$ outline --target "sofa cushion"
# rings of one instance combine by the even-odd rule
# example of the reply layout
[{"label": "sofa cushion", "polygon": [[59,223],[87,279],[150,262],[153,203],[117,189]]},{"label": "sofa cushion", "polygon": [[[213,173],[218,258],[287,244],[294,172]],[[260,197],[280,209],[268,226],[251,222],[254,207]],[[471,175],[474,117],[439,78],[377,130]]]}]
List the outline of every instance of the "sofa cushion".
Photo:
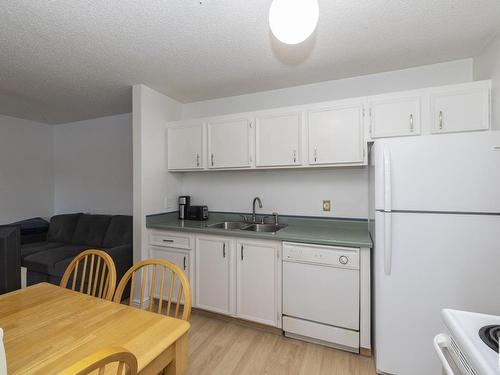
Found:
[{"label": "sofa cushion", "polygon": [[79,218],[71,242],[72,244],[83,245],[83,244],[97,247],[102,245],[104,238],[110,222],[111,216],[109,215],[96,215],[82,214]]},{"label": "sofa cushion", "polygon": [[[64,273],[68,266],[71,262],[77,255],[70,257],[57,262],[53,265],[52,270],[50,274],[52,276],[58,277],[62,277]],[[98,250],[102,250],[107,252],[110,249],[102,248],[98,248]],[[101,270],[102,268],[102,262],[101,264]],[[94,259],[97,260],[97,257]]]},{"label": "sofa cushion", "polygon": [[76,245],[66,244],[61,246],[49,249],[32,254],[25,257],[23,262],[24,266],[28,268],[28,270],[38,272],[49,274],[53,274],[55,264],[65,259],[72,258],[89,247],[85,245]]},{"label": "sofa cushion", "polygon": [[78,213],[76,214],[65,214],[53,216],[50,221],[49,230],[47,236],[47,242],[55,242],[70,243],[77,224],[78,219],[83,214]]},{"label": "sofa cushion", "polygon": [[35,242],[37,243],[32,243],[26,244],[21,246],[21,258],[22,260],[27,256],[38,252],[57,247],[58,247],[64,244],[63,243],[53,242]]},{"label": "sofa cushion", "polygon": [[132,216],[124,215],[116,215],[112,217],[103,242],[103,247],[113,247],[132,243],[133,234],[133,227]]}]

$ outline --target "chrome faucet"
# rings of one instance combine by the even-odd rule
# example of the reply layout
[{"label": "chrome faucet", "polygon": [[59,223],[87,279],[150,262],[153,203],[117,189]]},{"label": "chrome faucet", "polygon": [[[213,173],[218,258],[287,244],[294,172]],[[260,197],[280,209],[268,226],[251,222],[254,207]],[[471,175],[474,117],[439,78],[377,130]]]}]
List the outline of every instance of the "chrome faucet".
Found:
[{"label": "chrome faucet", "polygon": [[252,221],[254,224],[256,221],[256,209],[255,205],[257,201],[259,204],[259,208],[262,208],[262,203],[260,198],[259,197],[255,197],[253,201]]}]

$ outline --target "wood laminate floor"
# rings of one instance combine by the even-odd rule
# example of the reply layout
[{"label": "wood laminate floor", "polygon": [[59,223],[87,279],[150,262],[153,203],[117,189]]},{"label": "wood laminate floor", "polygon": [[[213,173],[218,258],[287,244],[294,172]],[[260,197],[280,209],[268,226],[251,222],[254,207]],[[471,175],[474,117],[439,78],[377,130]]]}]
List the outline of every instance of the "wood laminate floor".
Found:
[{"label": "wood laminate floor", "polygon": [[258,375],[262,374],[273,375],[375,375],[374,363],[372,358],[367,357],[287,338],[282,336],[247,327],[236,323],[213,318],[194,311],[190,319],[191,325],[189,343],[189,368],[185,375]]}]

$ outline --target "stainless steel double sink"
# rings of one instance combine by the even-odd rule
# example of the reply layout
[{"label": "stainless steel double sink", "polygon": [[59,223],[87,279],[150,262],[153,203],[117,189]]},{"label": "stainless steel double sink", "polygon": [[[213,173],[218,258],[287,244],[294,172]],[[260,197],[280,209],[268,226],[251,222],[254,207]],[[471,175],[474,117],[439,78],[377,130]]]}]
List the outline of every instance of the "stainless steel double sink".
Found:
[{"label": "stainless steel double sink", "polygon": [[286,227],[288,224],[277,224],[271,223],[261,224],[257,223],[237,222],[231,222],[227,221],[213,224],[207,226],[208,228],[228,230],[241,230],[257,232],[276,232]]}]

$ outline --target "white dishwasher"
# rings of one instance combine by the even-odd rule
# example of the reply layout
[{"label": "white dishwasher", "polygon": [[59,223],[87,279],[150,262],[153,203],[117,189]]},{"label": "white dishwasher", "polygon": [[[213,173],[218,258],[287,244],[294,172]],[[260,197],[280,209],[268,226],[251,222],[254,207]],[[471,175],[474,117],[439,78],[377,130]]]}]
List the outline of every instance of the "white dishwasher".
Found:
[{"label": "white dishwasher", "polygon": [[360,295],[359,248],[354,248],[327,246],[284,242],[283,247],[283,328],[286,336],[319,343],[324,345],[336,347],[358,353],[359,349],[359,322],[360,310],[359,305]]}]

